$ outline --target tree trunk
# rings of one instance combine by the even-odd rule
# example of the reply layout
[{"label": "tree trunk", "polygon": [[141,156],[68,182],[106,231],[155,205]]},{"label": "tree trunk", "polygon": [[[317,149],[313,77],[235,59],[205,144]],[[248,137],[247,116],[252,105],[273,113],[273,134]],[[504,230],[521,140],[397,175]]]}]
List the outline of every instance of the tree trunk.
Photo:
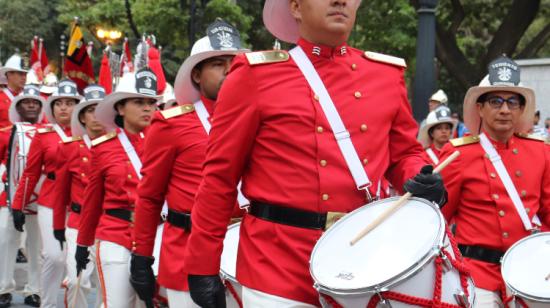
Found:
[{"label": "tree trunk", "polygon": [[131,29],[133,32],[137,40],[138,39],[140,38],[140,34],[134,21],[133,22],[133,17],[131,9],[131,5],[129,1],[130,0],[125,0],[125,5],[127,18]]}]

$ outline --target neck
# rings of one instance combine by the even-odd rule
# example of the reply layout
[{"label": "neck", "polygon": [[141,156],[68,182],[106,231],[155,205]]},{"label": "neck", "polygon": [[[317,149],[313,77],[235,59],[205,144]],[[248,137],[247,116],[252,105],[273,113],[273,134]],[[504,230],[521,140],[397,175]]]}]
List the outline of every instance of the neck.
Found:
[{"label": "neck", "polygon": [[15,93],[18,93],[23,89],[19,87],[18,86],[10,84],[8,84],[8,89],[11,91]]},{"label": "neck", "polygon": [[485,127],[484,126],[483,130],[490,138],[498,142],[505,143],[507,143],[509,139],[513,136],[514,131],[513,130],[505,131],[497,131],[489,129]]},{"label": "neck", "polygon": [[346,42],[349,35],[339,35],[329,36],[325,38],[320,38],[316,37],[316,34],[305,33],[307,32],[305,31],[301,32],[301,37],[306,40],[313,44],[318,44],[328,46],[334,48],[335,48],[342,45]]},{"label": "neck", "polygon": [[91,138],[89,139],[94,139],[98,137],[99,137],[104,134],[104,131],[99,131],[87,129],[86,131],[88,136]]},{"label": "neck", "polygon": [[442,148],[445,144],[446,143],[442,143],[436,142],[434,141],[433,145],[435,149],[439,150],[443,149]]},{"label": "neck", "polygon": [[38,121],[38,119],[36,118],[23,118],[22,116],[21,120],[24,122],[27,122],[32,124],[36,124]]},{"label": "neck", "polygon": [[124,129],[128,132],[132,134],[136,134],[142,131],[142,128],[131,124],[125,121],[124,122]]}]

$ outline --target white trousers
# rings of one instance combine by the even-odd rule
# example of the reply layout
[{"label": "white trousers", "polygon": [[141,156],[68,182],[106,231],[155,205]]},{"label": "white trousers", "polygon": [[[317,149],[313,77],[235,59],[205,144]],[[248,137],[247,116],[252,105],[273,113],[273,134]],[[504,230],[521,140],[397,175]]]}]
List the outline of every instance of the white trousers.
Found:
[{"label": "white trousers", "polygon": [[245,287],[243,285],[243,297],[242,299],[244,308],[260,307],[265,308],[315,308],[316,306],[306,303],[296,301],[273,295]]},{"label": "white trousers", "polygon": [[103,299],[103,308],[116,308],[145,307],[145,303],[141,301],[131,285],[129,281],[130,274],[129,269],[129,265],[131,253],[128,249],[120,245],[110,242],[101,240],[96,242],[96,250],[97,266]]},{"label": "white trousers", "polygon": [[190,293],[186,291],[182,291],[170,289],[166,289],[168,301],[168,304],[170,308],[200,308],[200,306],[196,305],[191,298]]},{"label": "white trousers", "polygon": [[53,234],[53,210],[44,206],[38,205],[38,223],[40,228],[40,232],[42,240],[42,255],[43,263],[41,277],[41,284],[42,288],[41,299],[41,308],[55,308],[57,304],[57,296],[65,274],[65,262],[66,256],[65,251],[62,250],[59,243],[55,238]]},{"label": "white trousers", "polygon": [[[76,248],[76,242],[79,230],[71,228],[67,228],[65,234],[67,242],[66,243],[67,254],[66,267],[66,271],[67,275],[65,279],[65,284],[67,288],[66,295],[66,301],[70,308],[88,308],[87,296],[93,287],[99,287],[99,280],[95,265],[96,265],[95,249],[91,248],[90,251],[90,261],[81,273],[80,281],[79,283],[76,271],[76,262],[75,258]],[[98,289],[95,308],[101,306],[101,295]]]},{"label": "white trousers", "polygon": [[496,292],[491,291],[484,289],[479,288],[475,288],[476,301],[474,307],[477,308],[499,308],[504,307],[504,306],[501,299],[499,294]]},{"label": "white trousers", "polygon": [[[17,231],[14,227],[12,215],[7,207],[0,207],[0,214],[0,294],[15,292],[15,285],[14,274],[17,252],[19,248],[21,239],[21,232]],[[41,247],[41,242],[39,229],[36,215],[27,215],[24,229],[27,233],[26,250],[26,255],[28,260],[27,275],[27,284],[24,288],[23,292],[24,296],[40,293],[40,259],[39,255]]]}]

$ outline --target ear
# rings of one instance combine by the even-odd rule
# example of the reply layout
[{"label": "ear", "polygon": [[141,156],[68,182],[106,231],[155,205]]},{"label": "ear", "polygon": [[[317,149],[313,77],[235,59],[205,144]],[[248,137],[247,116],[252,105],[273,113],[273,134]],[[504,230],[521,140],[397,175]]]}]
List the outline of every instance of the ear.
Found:
[{"label": "ear", "polygon": [[482,110],[484,106],[484,104],[482,103],[477,102],[476,105],[478,112],[478,116],[479,114],[480,118],[483,118],[483,114]]},{"label": "ear", "polygon": [[115,105],[115,107],[117,112],[120,116],[124,116],[125,114],[125,105],[127,104],[119,104]]},{"label": "ear", "polygon": [[[300,1],[298,0],[290,0],[290,11],[292,16],[297,20],[301,20],[301,10]],[[280,1],[286,1],[284,0],[277,0]]]},{"label": "ear", "polygon": [[191,74],[192,81],[198,85],[200,84],[201,71],[199,69],[195,68],[193,68]]}]

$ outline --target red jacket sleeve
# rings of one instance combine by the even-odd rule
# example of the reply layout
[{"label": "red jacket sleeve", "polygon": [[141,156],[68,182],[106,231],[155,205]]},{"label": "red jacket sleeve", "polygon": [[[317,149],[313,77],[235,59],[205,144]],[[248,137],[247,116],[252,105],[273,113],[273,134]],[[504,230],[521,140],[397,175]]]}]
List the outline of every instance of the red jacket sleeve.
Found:
[{"label": "red jacket sleeve", "polygon": [[[233,211],[237,194],[237,185],[241,177],[253,145],[260,122],[260,113],[257,107],[257,102],[246,99],[257,97],[253,73],[243,57],[235,59],[232,71],[227,78],[220,92],[220,97],[226,98],[217,103],[208,145],[204,170],[204,176],[198,191],[192,213],[192,231],[186,248],[185,261],[186,271],[191,274],[213,275],[218,274],[224,236]],[[238,95],[244,91],[248,92],[247,96]]]},{"label": "red jacket sleeve", "polygon": [[170,134],[166,134],[170,127],[163,119],[156,118],[150,127],[145,140],[143,164],[141,171],[142,177],[138,189],[138,198],[135,210],[135,225],[134,230],[135,252],[141,255],[148,256],[152,255],[159,218],[164,202],[174,161],[176,157],[176,148],[171,145]]},{"label": "red jacket sleeve", "polygon": [[31,143],[27,159],[27,163],[24,171],[17,188],[14,199],[12,203],[12,208],[18,210],[22,210],[28,203],[42,173],[43,161],[44,154],[43,147],[42,134],[36,133],[36,134]]},{"label": "red jacket sleeve", "polygon": [[544,167],[544,174],[541,187],[541,196],[540,200],[541,200],[540,208],[538,212],[538,215],[546,229],[546,230],[550,230],[550,145],[546,144],[545,147],[546,148],[545,155],[545,161],[543,165]]},{"label": "red jacket sleeve", "polygon": [[78,245],[87,246],[91,246],[94,244],[95,236],[95,231],[102,213],[102,204],[104,199],[105,191],[104,183],[105,183],[104,175],[102,167],[102,156],[98,148],[92,148],[91,153],[91,171],[88,184],[85,190],[84,197],[84,202],[81,214],[77,243]]},{"label": "red jacket sleeve", "polygon": [[69,171],[69,166],[74,158],[73,143],[64,144],[58,147],[58,156],[56,171],[55,170],[56,178],[53,193],[53,225],[54,230],[64,229],[65,227],[67,211],[67,207],[71,201],[71,183],[72,177]]}]

